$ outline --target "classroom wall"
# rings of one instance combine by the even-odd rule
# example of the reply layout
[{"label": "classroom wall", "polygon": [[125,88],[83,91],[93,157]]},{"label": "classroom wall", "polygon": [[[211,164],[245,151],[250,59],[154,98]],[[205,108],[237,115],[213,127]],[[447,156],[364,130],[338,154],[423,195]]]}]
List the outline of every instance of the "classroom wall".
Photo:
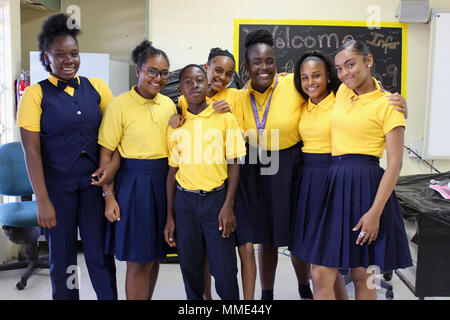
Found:
[{"label": "classroom wall", "polygon": [[[14,18],[20,15],[20,5],[18,1],[9,1],[9,15],[10,19],[8,22],[11,28],[10,42],[11,54],[11,75],[10,84],[12,85],[19,74],[21,69],[20,52],[21,48],[20,43],[20,19]],[[19,246],[16,245],[9,241],[4,232],[0,228],[0,264],[8,260],[12,257],[17,257],[19,249]],[[3,141],[11,142],[9,141],[17,140],[18,134],[17,128],[15,128],[11,131],[8,124],[5,134],[7,139],[3,136],[2,142]],[[13,102],[14,95],[11,100],[10,110],[14,110]],[[13,112],[7,112],[6,117],[13,117]],[[0,203],[4,200],[0,199]]]},{"label": "classroom wall", "polygon": [[[82,52],[101,53],[109,53],[111,60],[129,62],[130,53],[137,44],[146,38],[146,0],[133,0],[121,1],[99,0],[61,0],[61,11],[67,13],[68,6],[75,5],[80,8],[81,24],[81,28],[82,32],[78,38],[80,48]],[[22,68],[29,71],[29,51],[38,51],[37,37],[43,22],[51,15],[57,13],[53,11],[40,11],[23,7],[21,11],[22,63]],[[67,14],[74,13],[72,11]]]},{"label": "classroom wall", "polygon": [[[210,47],[218,46],[233,51],[233,19],[307,19],[330,20],[367,20],[371,14],[368,10],[370,6],[377,5],[382,21],[399,21],[395,16],[395,12],[400,2],[399,0],[322,0],[318,1],[302,0],[280,0],[276,1],[264,0],[252,1],[230,0],[225,1],[213,0],[206,2],[202,0],[194,0],[187,2],[183,0],[150,0],[149,11],[149,38],[153,41],[154,45],[166,51],[171,63],[171,69],[178,69],[189,63],[205,63]],[[426,101],[426,89],[428,66],[429,36],[430,28],[429,24],[415,23],[409,23],[408,30],[407,98],[409,113],[405,138],[405,144],[409,146],[409,141],[418,140],[423,137],[424,129],[424,117]],[[405,153],[401,175],[424,173],[430,173],[429,167],[409,156]],[[432,8],[450,8],[450,0],[430,0]],[[450,161],[434,161],[433,165],[441,171],[450,171]],[[384,158],[381,165],[385,165]]]}]

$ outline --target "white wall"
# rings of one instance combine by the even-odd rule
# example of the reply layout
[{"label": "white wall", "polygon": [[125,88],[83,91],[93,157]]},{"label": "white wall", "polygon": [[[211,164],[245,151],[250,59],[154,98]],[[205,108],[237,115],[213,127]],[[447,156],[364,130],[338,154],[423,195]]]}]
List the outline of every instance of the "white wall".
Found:
[{"label": "white wall", "polygon": [[[368,8],[374,4],[380,7],[381,21],[399,21],[395,17],[395,12],[400,2],[399,0],[318,0],[314,1],[308,0],[243,0],[209,0],[193,0],[188,2],[183,0],[150,0],[149,13],[149,37],[155,46],[162,49],[168,54],[172,69],[178,69],[189,63],[205,63],[210,48],[217,46],[233,51],[233,25],[234,19],[287,19],[354,20],[363,21],[369,19]],[[405,138],[405,144],[412,140],[417,140],[424,136],[424,116],[426,100],[426,89],[428,66],[429,37],[430,27],[426,24],[410,23],[408,29],[407,98],[409,113]],[[408,157],[405,152],[403,164],[402,175],[422,173],[429,173],[430,169],[416,160]],[[430,0],[431,6],[435,8],[450,8],[450,0]],[[434,161],[433,165],[441,171],[450,171],[450,161]]]},{"label": "white wall", "polygon": [[[83,52],[98,53],[106,53],[110,54],[110,59],[120,61],[129,62],[132,49],[140,42],[146,38],[146,0],[140,0],[115,1],[107,0],[61,0],[61,12],[72,14],[71,12],[66,12],[71,5],[77,5],[80,9],[81,29],[82,31],[78,38],[80,49]],[[22,58],[23,62],[22,66],[25,70],[29,70],[29,52],[38,50],[37,36],[40,31],[43,22],[51,15],[58,13],[51,11],[39,11],[27,8],[23,8],[21,12]]]},{"label": "white wall", "polygon": [[[4,109],[2,113],[3,119],[0,120],[7,126],[6,130],[1,139],[2,143],[10,142],[19,139],[17,128],[13,127],[15,116],[15,106],[14,81],[20,73],[21,61],[20,48],[20,19],[16,19],[20,16],[20,5],[19,1],[10,0],[5,2],[9,4],[8,20],[5,22],[10,29],[10,34],[9,39],[5,39],[11,44],[8,49],[12,50],[7,55],[10,62],[10,70],[6,73],[10,76],[7,80],[5,90],[8,91],[6,104],[1,106]],[[0,229],[0,263],[4,262],[12,257],[17,256],[18,251],[18,247],[10,242],[4,234],[2,229]],[[4,199],[0,199],[0,204],[3,200],[7,200],[6,196]]]}]

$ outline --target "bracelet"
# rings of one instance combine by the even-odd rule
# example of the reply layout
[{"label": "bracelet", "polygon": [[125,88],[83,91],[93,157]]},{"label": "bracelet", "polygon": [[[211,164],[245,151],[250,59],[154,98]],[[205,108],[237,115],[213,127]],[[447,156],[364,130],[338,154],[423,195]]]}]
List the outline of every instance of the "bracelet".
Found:
[{"label": "bracelet", "polygon": [[109,190],[107,191],[102,193],[102,196],[105,197],[111,194],[114,194],[114,190]]}]

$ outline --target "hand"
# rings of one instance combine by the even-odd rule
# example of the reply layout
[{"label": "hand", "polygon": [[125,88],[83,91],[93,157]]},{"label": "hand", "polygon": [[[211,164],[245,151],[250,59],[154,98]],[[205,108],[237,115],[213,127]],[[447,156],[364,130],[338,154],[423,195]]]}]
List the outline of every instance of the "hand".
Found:
[{"label": "hand", "polygon": [[216,112],[221,113],[231,112],[231,109],[227,102],[223,99],[216,101],[212,104],[212,107]]},{"label": "hand", "polygon": [[169,125],[174,129],[175,129],[181,126],[185,123],[186,120],[182,115],[178,114],[173,114],[169,120]]},{"label": "hand", "polygon": [[284,77],[288,75],[290,73],[286,72],[280,72],[282,73],[277,73],[277,76],[280,77]]},{"label": "hand", "polygon": [[106,184],[111,184],[113,181],[117,170],[113,169],[113,166],[112,161],[105,164],[101,167],[96,170],[91,176],[91,184],[94,185],[98,186],[102,186]]},{"label": "hand", "polygon": [[171,247],[176,247],[176,242],[174,238],[175,227],[175,223],[174,219],[167,218],[166,225],[164,231],[164,235],[166,243]]},{"label": "hand", "polygon": [[231,233],[235,231],[236,225],[236,221],[232,206],[224,205],[221,210],[219,214],[218,220],[219,222],[219,230],[222,231],[222,237],[224,238],[228,238]]},{"label": "hand", "polygon": [[56,215],[55,210],[53,205],[49,199],[47,199],[43,201],[37,201],[38,208],[37,217],[38,223],[41,227],[49,229],[53,228],[53,227],[57,226]]},{"label": "hand", "polygon": [[353,229],[353,231],[358,231],[361,227],[361,231],[356,241],[356,244],[364,245],[367,240],[369,245],[374,241],[375,241],[378,235],[379,227],[379,215],[374,213],[369,210],[368,212],[363,215],[357,224]]},{"label": "hand", "polygon": [[395,108],[395,109],[401,112],[405,115],[405,119],[407,119],[408,115],[407,104],[406,100],[399,94],[398,93],[394,93],[387,96],[387,98],[391,105],[397,106]]},{"label": "hand", "polygon": [[110,194],[105,196],[105,217],[106,217],[108,221],[112,223],[116,221],[120,221],[120,209],[118,204],[114,196],[114,194]]}]

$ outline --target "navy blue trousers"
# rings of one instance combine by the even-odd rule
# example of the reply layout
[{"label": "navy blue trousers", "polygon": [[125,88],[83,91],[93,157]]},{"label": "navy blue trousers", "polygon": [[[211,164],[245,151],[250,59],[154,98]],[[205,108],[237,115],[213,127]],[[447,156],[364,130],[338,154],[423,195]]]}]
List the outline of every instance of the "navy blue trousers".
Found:
[{"label": "navy blue trousers", "polygon": [[205,258],[207,255],[211,273],[215,280],[216,291],[222,300],[239,300],[239,292],[237,276],[236,240],[233,232],[229,238],[222,238],[222,233],[219,229],[218,217],[226,197],[226,188],[219,191],[210,193],[204,196],[184,191],[177,190],[175,200],[176,239],[178,250],[179,260],[184,282],[186,293],[188,300],[203,300],[204,286],[204,270]]},{"label": "navy blue trousers", "polygon": [[45,236],[49,246],[50,272],[53,300],[79,300],[79,284],[78,280],[79,274],[77,267],[77,237],[79,228],[86,263],[90,278],[98,299],[103,300],[110,300],[117,299],[116,273],[114,256],[104,254],[106,218],[104,216],[104,200],[101,194],[101,188],[91,185],[91,175],[96,169],[96,165],[87,157],[82,155],[67,174],[48,167],[44,167],[44,173],[49,197],[55,209],[57,226],[50,229],[44,229]]}]

